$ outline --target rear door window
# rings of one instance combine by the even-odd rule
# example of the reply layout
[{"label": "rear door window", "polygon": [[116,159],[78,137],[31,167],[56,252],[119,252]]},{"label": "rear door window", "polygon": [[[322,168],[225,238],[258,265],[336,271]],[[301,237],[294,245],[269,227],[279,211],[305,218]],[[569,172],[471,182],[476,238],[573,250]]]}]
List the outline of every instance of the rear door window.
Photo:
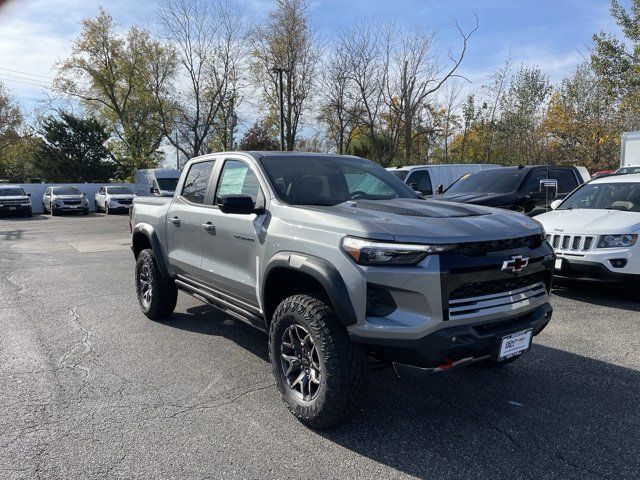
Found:
[{"label": "rear door window", "polygon": [[213,169],[214,161],[210,160],[193,164],[190,168],[185,181],[182,191],[181,196],[190,202],[198,204],[203,204],[204,202],[209,182]]}]

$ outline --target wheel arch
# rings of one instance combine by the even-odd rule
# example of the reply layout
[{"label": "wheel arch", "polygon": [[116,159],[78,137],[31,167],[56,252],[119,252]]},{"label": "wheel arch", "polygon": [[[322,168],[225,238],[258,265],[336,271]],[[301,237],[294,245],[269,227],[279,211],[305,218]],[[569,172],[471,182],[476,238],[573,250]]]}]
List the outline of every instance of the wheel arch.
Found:
[{"label": "wheel arch", "polygon": [[356,324],[357,318],[345,283],[337,269],[327,261],[318,257],[291,252],[280,252],[270,260],[265,270],[261,287],[261,299],[265,320],[268,325],[275,310],[280,302],[290,296],[301,293],[310,293],[319,291],[325,294],[331,303],[339,320],[346,326]]},{"label": "wheel arch", "polygon": [[145,249],[150,249],[152,250],[160,269],[165,276],[169,277],[170,275],[161,246],[154,228],[150,225],[146,224],[137,224],[132,231],[132,239],[131,248],[136,259],[137,259],[141,251]]}]

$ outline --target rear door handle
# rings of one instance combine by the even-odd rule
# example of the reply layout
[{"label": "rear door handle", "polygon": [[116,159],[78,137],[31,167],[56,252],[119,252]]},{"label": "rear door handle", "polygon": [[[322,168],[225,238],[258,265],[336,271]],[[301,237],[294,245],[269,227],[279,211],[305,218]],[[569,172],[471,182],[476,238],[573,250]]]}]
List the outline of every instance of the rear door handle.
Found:
[{"label": "rear door handle", "polygon": [[207,222],[202,224],[202,228],[206,231],[211,232],[215,232],[215,227],[211,222]]},{"label": "rear door handle", "polygon": [[175,217],[170,218],[170,222],[176,225],[178,225],[180,224],[180,220],[177,216],[173,216]]}]

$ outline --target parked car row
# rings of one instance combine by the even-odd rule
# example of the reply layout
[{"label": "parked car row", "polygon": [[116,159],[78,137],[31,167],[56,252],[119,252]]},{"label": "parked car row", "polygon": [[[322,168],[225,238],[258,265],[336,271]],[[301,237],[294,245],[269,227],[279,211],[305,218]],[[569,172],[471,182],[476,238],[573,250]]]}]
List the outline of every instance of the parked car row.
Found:
[{"label": "parked car row", "polygon": [[30,194],[26,193],[23,188],[18,185],[0,185],[0,215],[8,215],[6,214],[20,215],[30,217],[32,216],[32,207]]}]

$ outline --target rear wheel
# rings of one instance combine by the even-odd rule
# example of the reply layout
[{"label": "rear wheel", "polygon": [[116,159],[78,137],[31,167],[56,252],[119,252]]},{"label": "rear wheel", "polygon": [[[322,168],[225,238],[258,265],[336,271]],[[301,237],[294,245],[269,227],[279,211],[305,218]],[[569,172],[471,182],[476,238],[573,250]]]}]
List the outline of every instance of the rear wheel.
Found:
[{"label": "rear wheel", "polygon": [[141,308],[144,314],[149,318],[155,320],[166,318],[172,314],[175,308],[177,301],[177,287],[172,279],[164,276],[151,249],[145,249],[138,255],[135,272],[136,278],[136,291]]},{"label": "rear wheel", "polygon": [[321,429],[333,427],[354,415],[358,408],[365,387],[368,364],[364,348],[350,341],[347,331],[337,318],[331,305],[319,295],[296,295],[286,299],[278,306],[271,322],[269,334],[269,353],[276,384],[288,408],[299,420],[310,428]]}]

